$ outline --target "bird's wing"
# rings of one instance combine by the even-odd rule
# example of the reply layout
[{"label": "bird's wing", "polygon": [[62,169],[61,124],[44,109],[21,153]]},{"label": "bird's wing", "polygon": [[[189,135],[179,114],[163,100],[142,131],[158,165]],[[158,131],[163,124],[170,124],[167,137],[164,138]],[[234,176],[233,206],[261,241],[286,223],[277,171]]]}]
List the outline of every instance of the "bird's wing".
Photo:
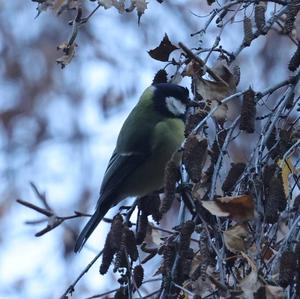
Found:
[{"label": "bird's wing", "polygon": [[108,211],[113,205],[117,203],[118,199],[116,195],[123,181],[147,158],[147,154],[139,152],[122,152],[120,153],[115,150],[109,162],[109,164],[105,173],[100,192],[100,197],[98,201],[96,210],[91,218],[82,231],[77,240],[74,251],[76,252],[80,251],[82,247],[85,243],[96,227]]},{"label": "bird's wing", "polygon": [[147,159],[148,154],[141,152],[129,152],[119,153],[115,151],[112,156],[110,160],[103,179],[100,191],[100,198],[103,200],[117,191],[124,180],[126,178],[140,165]]},{"label": "bird's wing", "polygon": [[151,144],[153,132],[157,122],[154,112],[150,109],[153,109],[151,100],[150,104],[142,105],[137,105],[128,116],[122,127],[118,137],[116,148],[110,160],[101,185],[100,194],[100,199],[97,204],[100,205],[109,198],[117,193],[125,179],[133,173],[151,154]]}]

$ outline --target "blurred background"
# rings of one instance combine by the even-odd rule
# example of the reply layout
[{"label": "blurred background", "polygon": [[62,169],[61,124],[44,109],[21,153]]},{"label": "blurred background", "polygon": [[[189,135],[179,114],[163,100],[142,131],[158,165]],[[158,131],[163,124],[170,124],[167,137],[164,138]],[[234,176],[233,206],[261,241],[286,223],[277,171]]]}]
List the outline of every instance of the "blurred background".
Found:
[{"label": "blurred background", "polygon": [[[73,252],[74,241],[86,218],[72,220],[39,238],[35,238],[34,234],[44,227],[45,223],[37,226],[23,224],[29,220],[39,220],[41,215],[16,203],[17,197],[41,205],[29,184],[33,182],[41,192],[45,192],[50,207],[60,216],[72,215],[74,210],[92,213],[97,198],[102,177],[122,123],[144,89],[151,84],[154,74],[166,65],[152,59],[147,52],[158,45],[166,32],[173,43],[181,41],[192,47],[199,44],[199,34],[191,38],[190,34],[201,29],[211,8],[202,2],[196,1],[150,1],[139,26],[136,13],[121,14],[115,9],[99,9],[91,19],[80,30],[77,40],[76,54],[71,63],[62,70],[55,60],[61,55],[55,48],[67,39],[71,31],[68,21],[75,17],[71,12],[63,12],[59,17],[51,10],[44,11],[37,19],[36,2],[20,0],[16,1],[0,1],[0,178],[0,298],[12,299],[17,298],[59,298],[66,289],[103,245],[107,224],[101,224],[84,250],[76,256]],[[267,38],[257,40],[238,57],[237,61],[241,68],[240,90],[252,85],[257,91],[283,79],[288,75],[287,62],[294,49],[284,36],[271,31]],[[99,262],[79,283],[72,298],[85,298],[117,286],[116,280],[109,273],[105,279],[98,274]],[[229,51],[236,49],[243,39],[241,19],[230,26],[230,31],[223,33],[221,44]],[[203,37],[206,47],[211,46],[219,29],[215,26]],[[82,1],[83,12],[86,16],[95,6],[94,2]],[[182,84],[189,87],[190,82],[186,79]],[[172,66],[166,70],[172,75]]]}]

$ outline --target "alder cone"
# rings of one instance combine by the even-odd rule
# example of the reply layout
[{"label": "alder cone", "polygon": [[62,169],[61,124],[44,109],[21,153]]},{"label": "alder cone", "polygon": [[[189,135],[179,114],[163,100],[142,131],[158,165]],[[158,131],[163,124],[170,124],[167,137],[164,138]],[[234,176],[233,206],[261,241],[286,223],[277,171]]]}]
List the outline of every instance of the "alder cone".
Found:
[{"label": "alder cone", "polygon": [[250,87],[244,95],[243,98],[241,113],[241,117],[239,129],[244,131],[250,134],[255,132],[255,127],[256,108],[255,97],[255,93]]},{"label": "alder cone", "polygon": [[251,42],[253,39],[252,23],[250,18],[249,17],[245,17],[243,21],[244,39],[244,41],[243,42],[245,46],[250,46]]},{"label": "alder cone", "polygon": [[225,180],[222,186],[222,190],[225,192],[229,192],[232,191],[236,183],[244,171],[246,166],[246,164],[244,163],[233,163],[232,162],[231,167]]},{"label": "alder cone", "polygon": [[190,177],[192,181],[196,183],[200,181],[202,174],[202,170],[206,160],[207,156],[207,149],[208,143],[206,139],[200,139],[198,136],[194,135],[193,136],[189,136],[186,141],[183,154],[183,162]]},{"label": "alder cone", "polygon": [[282,287],[286,288],[286,287],[294,282],[295,277],[296,273],[296,269],[297,263],[296,254],[292,251],[284,251],[280,259],[279,279],[279,283]]}]

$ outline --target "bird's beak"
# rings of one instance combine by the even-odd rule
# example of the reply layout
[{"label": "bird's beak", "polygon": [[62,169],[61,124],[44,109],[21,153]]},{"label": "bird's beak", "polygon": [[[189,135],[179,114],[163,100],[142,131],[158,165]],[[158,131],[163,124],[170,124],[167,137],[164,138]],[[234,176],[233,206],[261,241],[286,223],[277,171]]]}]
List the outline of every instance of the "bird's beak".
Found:
[{"label": "bird's beak", "polygon": [[193,100],[189,100],[188,104],[186,105],[189,107],[200,107],[201,104],[200,103]]}]

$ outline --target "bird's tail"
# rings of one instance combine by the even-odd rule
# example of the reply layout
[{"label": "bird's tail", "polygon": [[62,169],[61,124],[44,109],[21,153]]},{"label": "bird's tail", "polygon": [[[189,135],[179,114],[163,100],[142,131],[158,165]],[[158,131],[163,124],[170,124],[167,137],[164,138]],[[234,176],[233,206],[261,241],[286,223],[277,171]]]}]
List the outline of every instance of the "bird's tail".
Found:
[{"label": "bird's tail", "polygon": [[103,218],[107,212],[109,208],[107,210],[102,204],[98,205],[96,210],[95,212],[90,219],[81,232],[76,242],[74,250],[75,253],[80,251],[92,233]]}]

